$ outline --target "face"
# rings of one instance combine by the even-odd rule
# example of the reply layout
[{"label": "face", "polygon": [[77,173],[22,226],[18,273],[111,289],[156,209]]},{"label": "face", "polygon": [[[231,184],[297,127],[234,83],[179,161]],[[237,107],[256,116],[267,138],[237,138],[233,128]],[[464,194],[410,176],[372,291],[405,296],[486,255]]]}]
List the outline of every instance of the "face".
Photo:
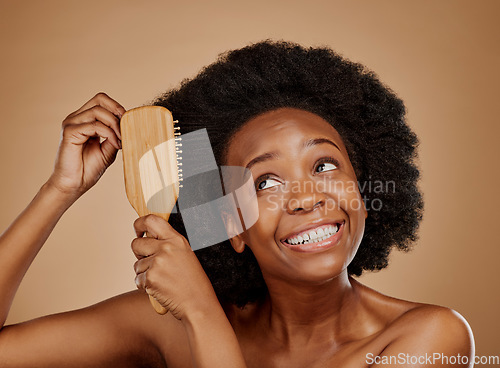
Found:
[{"label": "face", "polygon": [[356,253],[364,231],[364,223],[367,213],[358,189],[356,177],[345,147],[339,134],[330,124],[315,114],[298,109],[282,108],[261,115],[247,122],[232,138],[228,147],[226,165],[247,167],[251,171],[256,189],[259,215],[256,223],[240,235],[231,240],[236,251],[242,251],[246,245],[252,249],[267,282],[270,278],[321,283],[333,278],[344,272]]}]

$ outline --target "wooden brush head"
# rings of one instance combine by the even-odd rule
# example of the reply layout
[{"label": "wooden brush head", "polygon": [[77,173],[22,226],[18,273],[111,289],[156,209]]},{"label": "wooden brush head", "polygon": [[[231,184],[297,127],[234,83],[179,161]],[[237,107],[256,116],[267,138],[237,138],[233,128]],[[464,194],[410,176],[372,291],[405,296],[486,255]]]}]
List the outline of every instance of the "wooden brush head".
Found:
[{"label": "wooden brush head", "polygon": [[126,112],[121,119],[122,150],[123,154],[125,184],[127,196],[131,204],[140,216],[155,214],[167,220],[179,195],[179,179],[177,150],[179,137],[177,135],[172,115],[168,109],[158,106],[146,106],[133,109]]}]

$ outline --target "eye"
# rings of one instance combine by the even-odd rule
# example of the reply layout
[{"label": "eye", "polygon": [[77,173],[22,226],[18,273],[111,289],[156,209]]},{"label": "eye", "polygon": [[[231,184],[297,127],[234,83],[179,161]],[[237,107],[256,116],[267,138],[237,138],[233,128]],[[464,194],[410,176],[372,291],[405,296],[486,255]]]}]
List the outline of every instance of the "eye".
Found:
[{"label": "eye", "polygon": [[259,178],[256,182],[256,191],[272,188],[282,184],[281,182],[276,179],[272,178],[269,176],[265,176],[261,178]]},{"label": "eye", "polygon": [[332,158],[324,158],[320,160],[319,160],[316,166],[315,171],[318,172],[323,172],[335,170],[339,167],[338,161]]}]

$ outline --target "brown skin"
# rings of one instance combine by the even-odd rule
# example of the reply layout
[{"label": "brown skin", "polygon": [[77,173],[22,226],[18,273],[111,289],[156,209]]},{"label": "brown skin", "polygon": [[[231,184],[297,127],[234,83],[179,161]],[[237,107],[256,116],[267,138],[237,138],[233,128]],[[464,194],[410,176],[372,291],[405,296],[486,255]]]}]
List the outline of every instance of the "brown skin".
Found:
[{"label": "brown skin", "polygon": [[[448,355],[473,355],[472,334],[466,321],[451,309],[393,299],[368,288],[348,276],[346,270],[361,241],[367,211],[359,203],[359,192],[347,189],[357,179],[341,138],[333,127],[316,115],[299,110],[286,108],[267,113],[253,119],[234,135],[227,152],[227,165],[245,166],[257,156],[272,152],[274,158],[254,164],[250,169],[258,187],[259,218],[256,224],[231,240],[234,250],[240,252],[247,246],[253,250],[270,291],[264,302],[251,304],[242,309],[229,305],[221,306],[208,279],[186,240],[160,218],[153,216],[140,217],[134,225],[138,237],[132,241],[132,249],[138,260],[134,266],[138,291],[128,293],[81,310],[46,317],[16,325],[3,327],[0,332],[0,366],[5,367],[224,367],[402,367],[408,365],[366,364],[366,354],[390,357],[402,352],[417,356],[439,352]],[[54,173],[27,208],[0,237],[0,319],[4,325],[12,300],[24,274],[61,216],[69,206],[95,183],[113,161],[120,146],[119,119],[126,109],[104,94],[98,94],[80,109],[69,115],[63,123],[63,134]],[[290,249],[281,240],[313,224],[344,220],[344,229],[338,244],[330,248],[307,253]],[[156,314],[150,305],[145,290],[171,311],[163,316]],[[302,184],[307,182],[321,184],[298,191],[287,191],[289,183]],[[302,142],[318,138],[328,139],[340,148],[324,142],[303,148]],[[320,160],[325,157],[334,157],[335,165]],[[265,184],[257,178],[270,173]],[[98,137],[108,138],[101,145]],[[143,238],[146,231],[154,238]],[[328,185],[343,182],[343,187]]]}]

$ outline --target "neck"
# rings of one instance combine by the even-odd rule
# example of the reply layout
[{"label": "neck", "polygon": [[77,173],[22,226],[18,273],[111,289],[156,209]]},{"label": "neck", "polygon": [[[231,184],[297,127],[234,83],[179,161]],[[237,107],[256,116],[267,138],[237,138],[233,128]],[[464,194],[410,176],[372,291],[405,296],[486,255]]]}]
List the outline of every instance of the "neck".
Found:
[{"label": "neck", "polygon": [[279,339],[289,344],[292,343],[291,338],[309,342],[313,339],[334,339],[338,341],[349,335],[349,329],[353,326],[352,322],[355,318],[359,297],[354,284],[351,280],[346,271],[335,278],[319,285],[299,285],[279,280],[266,281],[270,293],[265,305],[269,321],[269,327],[272,333]]}]

